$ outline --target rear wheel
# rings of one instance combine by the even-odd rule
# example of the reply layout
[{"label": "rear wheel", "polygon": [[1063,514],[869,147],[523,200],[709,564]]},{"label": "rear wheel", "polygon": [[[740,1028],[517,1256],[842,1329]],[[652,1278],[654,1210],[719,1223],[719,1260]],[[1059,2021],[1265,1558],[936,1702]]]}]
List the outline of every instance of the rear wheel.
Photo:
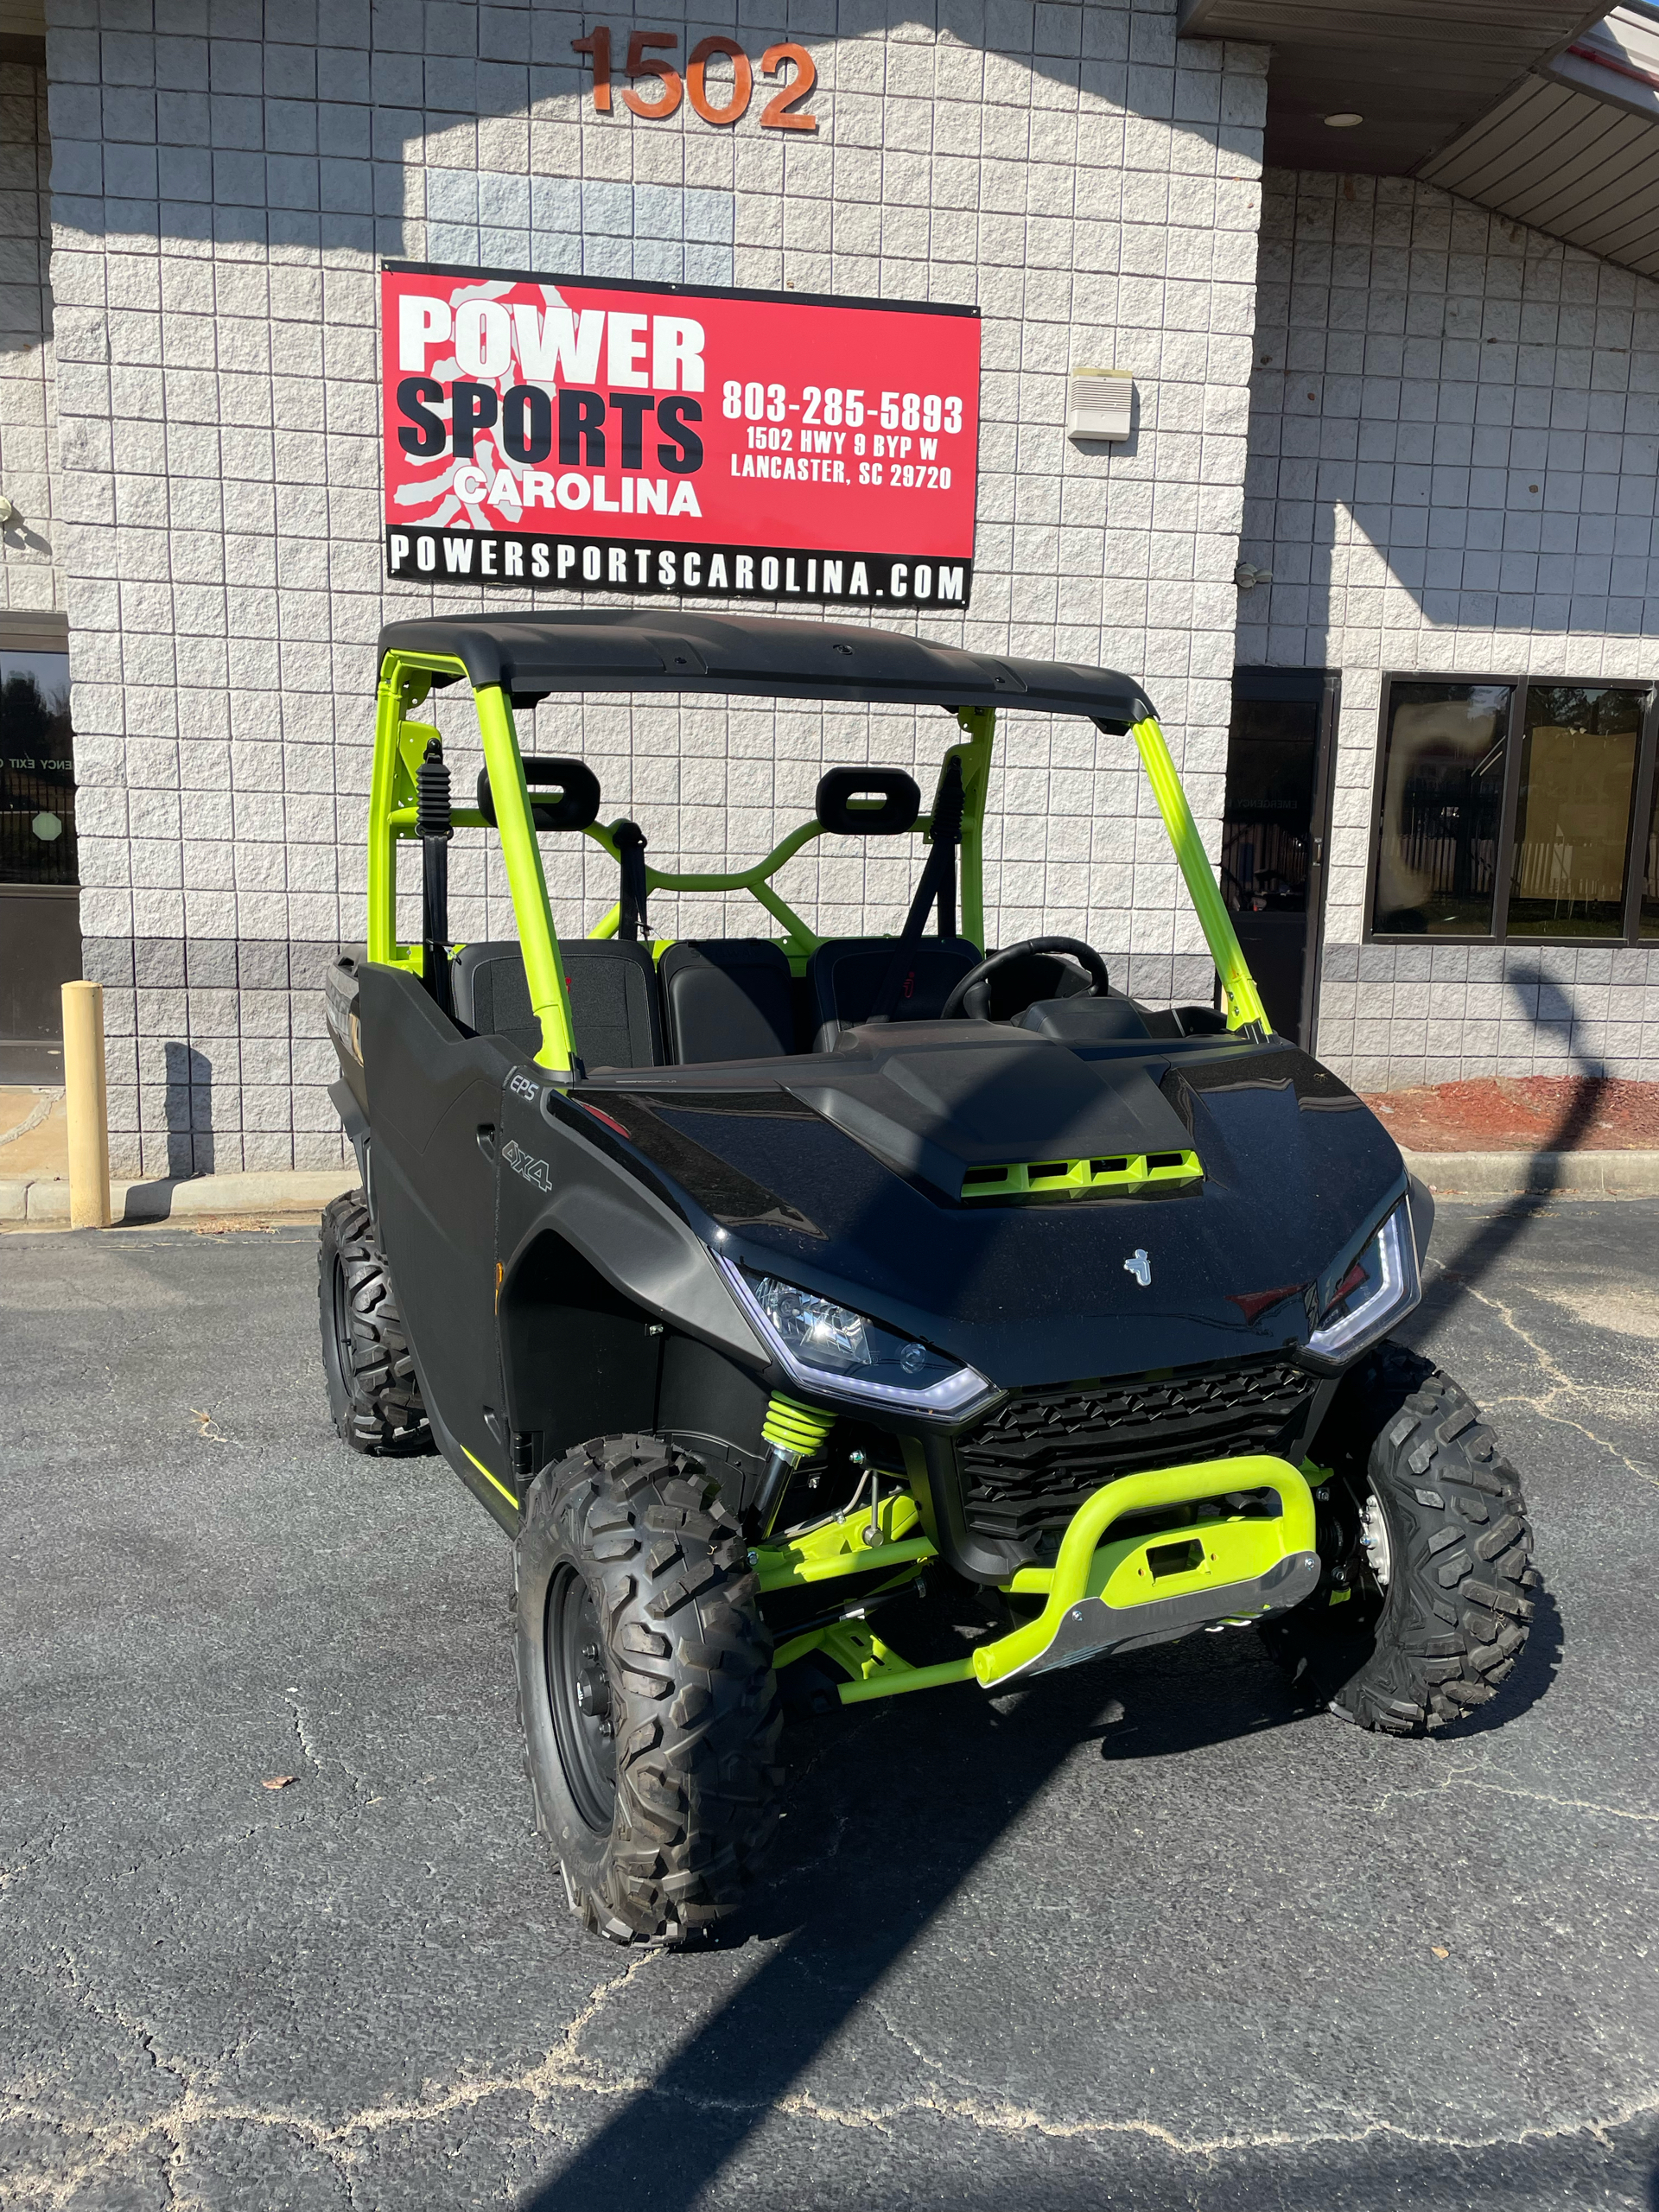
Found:
[{"label": "rear wheel", "polygon": [[331,1417],[343,1442],[365,1455],[397,1457],[430,1453],[436,1448],[426,1415],[407,1338],[385,1258],[374,1233],[364,1194],[359,1191],[331,1201],[322,1215],[319,1257],[319,1306],[323,1361]]},{"label": "rear wheel", "polygon": [[572,1907],[588,1929],[618,1942],[688,1940],[730,1914],[739,1903],[778,1822],[779,1713],[768,1634],[740,1529],[697,1463],[652,1437],[622,1436],[592,1441],[543,1472],[530,1488],[515,1548],[515,1646],[520,1715],[538,1826],[558,1857]]},{"label": "rear wheel", "polygon": [[1322,1577],[1315,1593],[1290,1612],[1261,1625],[1266,1646],[1306,1690],[1340,1717],[1368,1729],[1417,1736],[1491,1700],[1515,1666],[1532,1616],[1531,1532],[1519,1479],[1465,1392],[1428,1361],[1401,1347],[1384,1343],[1345,1378],[1313,1448],[1313,1459],[1332,1471],[1318,1496]]}]

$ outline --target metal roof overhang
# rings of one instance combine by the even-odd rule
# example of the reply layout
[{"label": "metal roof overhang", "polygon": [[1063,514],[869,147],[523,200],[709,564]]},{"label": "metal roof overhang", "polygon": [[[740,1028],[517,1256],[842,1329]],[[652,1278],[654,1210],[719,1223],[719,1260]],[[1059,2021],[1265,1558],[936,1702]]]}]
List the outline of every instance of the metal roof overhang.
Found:
[{"label": "metal roof overhang", "polygon": [[891,632],[855,625],[608,608],[543,614],[415,619],[388,623],[379,632],[378,658],[391,652],[459,660],[474,689],[500,684],[522,705],[555,694],[659,692],[944,708],[1006,708],[1083,716],[1122,731],[1154,712],[1138,683],[1115,671],[1071,664],[982,655]]},{"label": "metal roof overhang", "polygon": [[[1181,0],[1179,35],[1264,42],[1272,45],[1264,158],[1268,166],[1377,175],[1408,175],[1477,121],[1533,69],[1562,51],[1606,12],[1606,0],[1586,12],[1580,0]],[[1324,118],[1343,111],[1361,113],[1365,120],[1357,128],[1332,130]]]}]

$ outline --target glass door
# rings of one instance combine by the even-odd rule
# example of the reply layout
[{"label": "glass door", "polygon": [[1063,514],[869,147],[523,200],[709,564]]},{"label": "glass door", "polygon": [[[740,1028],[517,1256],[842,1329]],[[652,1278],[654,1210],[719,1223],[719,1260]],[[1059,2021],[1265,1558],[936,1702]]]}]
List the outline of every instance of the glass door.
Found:
[{"label": "glass door", "polygon": [[1306,1046],[1313,1034],[1331,797],[1330,756],[1337,684],[1335,673],[1316,670],[1246,669],[1236,672],[1229,742],[1221,869],[1222,887],[1238,936],[1275,1032]]}]

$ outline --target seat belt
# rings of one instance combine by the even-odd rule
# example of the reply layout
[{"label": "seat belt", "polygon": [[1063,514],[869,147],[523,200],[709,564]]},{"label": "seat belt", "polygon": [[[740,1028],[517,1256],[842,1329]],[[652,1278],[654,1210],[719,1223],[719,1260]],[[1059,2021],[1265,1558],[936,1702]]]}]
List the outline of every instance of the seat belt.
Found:
[{"label": "seat belt", "polygon": [[961,833],[963,798],[960,758],[953,752],[948,758],[940,776],[931,820],[929,855],[900,935],[895,944],[868,1022],[889,1022],[905,976],[920,943],[930,910],[938,903],[940,936],[954,935],[956,894],[956,849]]},{"label": "seat belt", "polygon": [[453,1017],[450,964],[448,855],[453,831],[450,775],[440,739],[431,738],[416,772],[416,826],[423,858],[422,905],[423,982],[440,1012]]},{"label": "seat belt", "polygon": [[620,866],[620,891],[617,936],[620,941],[635,942],[649,936],[647,909],[648,889],[645,856],[647,842],[645,833],[632,820],[623,820],[613,825],[613,833]]}]

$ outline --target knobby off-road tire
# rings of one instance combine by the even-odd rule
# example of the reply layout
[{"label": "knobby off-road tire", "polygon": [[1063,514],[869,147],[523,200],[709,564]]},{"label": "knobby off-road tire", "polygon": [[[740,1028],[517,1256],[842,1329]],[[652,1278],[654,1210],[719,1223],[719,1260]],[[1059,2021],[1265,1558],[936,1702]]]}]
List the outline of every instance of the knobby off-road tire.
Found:
[{"label": "knobby off-road tire", "polygon": [[[1382,1344],[1345,1379],[1313,1450],[1315,1461],[1335,1471],[1319,1519],[1324,1570],[1319,1589],[1297,1609],[1262,1628],[1268,1648],[1307,1691],[1340,1717],[1366,1728],[1412,1737],[1453,1720],[1491,1700],[1514,1667],[1532,1618],[1531,1533],[1519,1478],[1465,1392],[1427,1360],[1400,1346]],[[1387,1542],[1384,1580],[1372,1570],[1382,1562],[1379,1533]],[[1345,1603],[1329,1602],[1342,1586],[1351,1592]],[[1374,1497],[1382,1525],[1366,1515]]]},{"label": "knobby off-road tire", "polygon": [[769,1843],[779,1817],[780,1713],[767,1632],[741,1529],[697,1463],[646,1435],[596,1439],[544,1471],[531,1487],[515,1548],[513,1600],[519,1713],[538,1825],[561,1865],[571,1905],[587,1929],[617,1942],[685,1942],[733,1912]]},{"label": "knobby off-road tire", "polygon": [[332,1201],[322,1215],[319,1257],[319,1304],[324,1368],[331,1415],[339,1436],[353,1450],[370,1456],[402,1457],[431,1453],[436,1448],[423,1406],[407,1338],[385,1259],[372,1227],[365,1195],[360,1190]]}]

